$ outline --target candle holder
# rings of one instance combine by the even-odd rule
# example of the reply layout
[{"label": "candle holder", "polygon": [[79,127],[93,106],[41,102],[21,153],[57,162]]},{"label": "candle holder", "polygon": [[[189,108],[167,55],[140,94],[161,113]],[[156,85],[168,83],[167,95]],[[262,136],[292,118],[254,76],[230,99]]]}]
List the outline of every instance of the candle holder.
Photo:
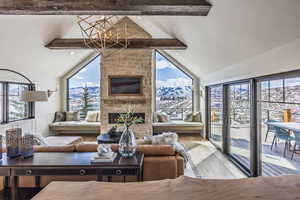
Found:
[{"label": "candle holder", "polygon": [[22,129],[20,128],[14,128],[6,130],[6,143],[7,157],[11,158],[18,157],[20,154],[19,143],[20,145],[22,134]]},{"label": "candle holder", "polygon": [[24,135],[21,139],[20,148],[21,156],[24,158],[28,158],[33,156],[33,151],[34,153],[33,146],[33,135],[29,134],[28,135]]}]

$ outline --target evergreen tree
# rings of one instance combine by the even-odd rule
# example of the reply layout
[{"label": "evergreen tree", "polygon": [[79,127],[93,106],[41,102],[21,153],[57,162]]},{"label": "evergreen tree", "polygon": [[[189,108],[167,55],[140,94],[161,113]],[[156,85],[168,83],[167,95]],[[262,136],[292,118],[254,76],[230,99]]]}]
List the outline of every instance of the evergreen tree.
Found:
[{"label": "evergreen tree", "polygon": [[81,98],[82,105],[82,109],[80,111],[80,116],[83,120],[86,116],[88,111],[90,111],[94,110],[93,107],[92,102],[92,98],[89,92],[89,90],[87,86],[86,85],[84,89],[83,87],[82,100]]}]

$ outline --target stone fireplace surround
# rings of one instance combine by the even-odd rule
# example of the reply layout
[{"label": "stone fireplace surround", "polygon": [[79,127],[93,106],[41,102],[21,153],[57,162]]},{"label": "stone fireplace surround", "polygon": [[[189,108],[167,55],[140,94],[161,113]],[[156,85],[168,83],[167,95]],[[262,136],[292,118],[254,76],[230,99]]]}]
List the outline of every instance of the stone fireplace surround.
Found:
[{"label": "stone fireplace surround", "polygon": [[[116,124],[109,123],[109,113],[124,113],[129,107],[133,107],[135,113],[142,113],[145,118],[145,123],[131,126],[136,138],[141,138],[144,136],[148,136],[153,134],[152,127],[152,115],[153,111],[152,96],[152,74],[153,70],[152,66],[153,54],[153,50],[149,49],[140,49],[134,50],[130,49],[126,49],[101,59],[101,109],[101,133],[105,133],[111,127]],[[109,95],[109,77],[113,76],[121,76],[134,77],[138,76],[142,77],[142,95]],[[150,34],[146,32],[140,27],[128,18],[126,16],[120,23],[126,20],[129,38],[151,38]]]}]

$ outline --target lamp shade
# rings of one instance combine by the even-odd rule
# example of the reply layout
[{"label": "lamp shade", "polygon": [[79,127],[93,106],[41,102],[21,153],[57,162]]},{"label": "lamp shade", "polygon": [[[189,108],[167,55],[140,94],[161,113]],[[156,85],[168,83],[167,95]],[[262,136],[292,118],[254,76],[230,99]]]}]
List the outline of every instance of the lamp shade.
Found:
[{"label": "lamp shade", "polygon": [[44,102],[48,101],[48,95],[47,91],[34,91],[24,90],[22,93],[21,100],[27,102]]}]

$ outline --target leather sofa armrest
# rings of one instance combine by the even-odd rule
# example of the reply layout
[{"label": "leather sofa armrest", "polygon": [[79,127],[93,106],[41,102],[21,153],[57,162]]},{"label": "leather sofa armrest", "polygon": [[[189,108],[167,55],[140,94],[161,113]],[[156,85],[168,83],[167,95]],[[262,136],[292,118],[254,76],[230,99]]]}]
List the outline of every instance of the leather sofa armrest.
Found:
[{"label": "leather sofa armrest", "polygon": [[143,166],[144,172],[143,171],[144,177],[144,181],[160,180],[167,179],[173,179],[177,178],[178,169],[177,168],[177,161],[175,157],[176,156],[149,156],[144,158],[144,168]]},{"label": "leather sofa armrest", "polygon": [[178,177],[184,175],[184,170],[186,166],[186,164],[183,157],[179,154],[177,152],[175,159],[176,157],[177,165],[177,175]]}]

